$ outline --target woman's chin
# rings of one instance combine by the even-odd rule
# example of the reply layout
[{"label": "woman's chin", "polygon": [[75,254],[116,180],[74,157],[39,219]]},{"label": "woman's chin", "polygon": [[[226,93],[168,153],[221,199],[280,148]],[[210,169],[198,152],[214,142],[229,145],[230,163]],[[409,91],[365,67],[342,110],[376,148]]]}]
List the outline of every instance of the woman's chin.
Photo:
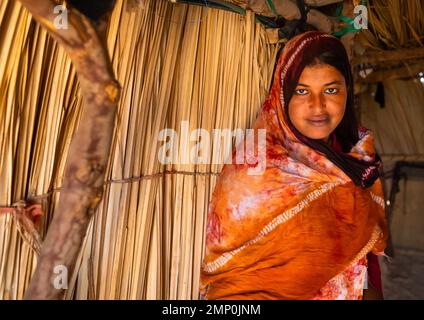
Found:
[{"label": "woman's chin", "polygon": [[317,140],[322,140],[327,141],[328,138],[331,133],[331,131],[326,131],[324,132],[309,132],[305,134],[304,135],[310,139]]}]

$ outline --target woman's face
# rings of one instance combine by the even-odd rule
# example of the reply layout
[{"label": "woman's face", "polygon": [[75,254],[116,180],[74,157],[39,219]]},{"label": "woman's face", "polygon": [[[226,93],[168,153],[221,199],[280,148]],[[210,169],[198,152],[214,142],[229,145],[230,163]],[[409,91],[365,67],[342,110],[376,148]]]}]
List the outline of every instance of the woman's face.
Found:
[{"label": "woman's face", "polygon": [[330,135],[340,123],[343,117],[345,110],[347,98],[347,90],[344,77],[337,69],[330,65],[326,64],[319,64],[305,67],[300,77],[288,107],[288,112],[292,123],[300,133],[309,138],[314,139],[323,139],[326,143]]}]

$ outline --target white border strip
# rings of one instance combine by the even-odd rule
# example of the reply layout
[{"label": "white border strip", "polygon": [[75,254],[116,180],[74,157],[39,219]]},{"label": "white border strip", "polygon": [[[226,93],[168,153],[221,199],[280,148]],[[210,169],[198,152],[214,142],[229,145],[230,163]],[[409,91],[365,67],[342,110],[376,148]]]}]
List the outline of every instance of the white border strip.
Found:
[{"label": "white border strip", "polygon": [[385,202],[383,198],[377,195],[370,191],[370,194],[373,200],[378,204],[384,209],[385,209]]}]

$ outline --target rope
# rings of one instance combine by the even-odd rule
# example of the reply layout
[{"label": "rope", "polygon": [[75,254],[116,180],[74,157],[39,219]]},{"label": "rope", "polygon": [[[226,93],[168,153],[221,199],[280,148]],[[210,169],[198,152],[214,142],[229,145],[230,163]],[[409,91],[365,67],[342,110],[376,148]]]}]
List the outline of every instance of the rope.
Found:
[{"label": "rope", "polygon": [[[0,205],[0,214],[11,214],[16,224],[19,233],[26,243],[27,242],[35,253],[39,255],[40,253],[42,241],[41,237],[36,227],[37,222],[43,214],[41,203],[35,203],[38,201],[49,198],[53,193],[61,190],[61,188],[55,188],[44,194],[31,196],[26,200],[21,200],[8,206],[4,205]],[[214,175],[218,177],[219,173],[213,172],[196,172],[186,171],[168,170],[154,174],[122,179],[108,180],[104,182],[104,185],[115,183],[128,183],[160,177],[162,177],[168,174],[178,174],[196,176],[209,176]]]},{"label": "rope", "polygon": [[278,14],[276,10],[275,6],[272,0],[267,0],[267,3],[269,7],[275,16],[278,16]]},{"label": "rope", "polygon": [[[197,172],[187,171],[169,170],[149,175],[144,175],[136,177],[127,178],[121,179],[112,179],[104,181],[104,185],[109,185],[115,183],[130,183],[135,182],[162,177],[169,174],[176,174],[194,176],[217,176],[221,173],[215,172]],[[0,205],[0,213],[12,213],[18,208],[26,207],[27,211],[32,207],[27,207],[26,200],[21,200],[11,205]],[[47,199],[55,192],[61,191],[62,187],[52,189],[46,193],[39,195],[34,195],[28,197],[27,201],[31,201]]]},{"label": "rope", "polygon": [[31,247],[34,252],[38,255],[40,254],[42,240],[40,234],[36,228],[37,222],[43,213],[41,204],[28,203],[24,200],[20,200],[11,206],[0,206],[0,214],[11,214],[15,222],[18,231],[24,241]]}]

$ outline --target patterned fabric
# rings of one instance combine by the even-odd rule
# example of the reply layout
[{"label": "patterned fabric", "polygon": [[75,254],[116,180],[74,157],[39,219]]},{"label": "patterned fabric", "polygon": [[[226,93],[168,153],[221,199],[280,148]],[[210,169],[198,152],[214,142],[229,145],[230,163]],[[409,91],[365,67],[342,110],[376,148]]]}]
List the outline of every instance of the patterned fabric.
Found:
[{"label": "patterned fabric", "polygon": [[[329,281],[365,257],[368,252],[383,254],[387,237],[387,224],[384,213],[384,204],[381,181],[377,179],[369,188],[359,186],[338,166],[325,155],[300,141],[287,125],[283,112],[286,107],[282,93],[282,84],[294,61],[300,59],[311,43],[322,40],[338,43],[336,38],[316,32],[309,32],[295,38],[286,45],[278,61],[271,90],[253,126],[255,130],[255,141],[258,141],[258,129],[266,129],[266,147],[264,151],[256,142],[252,151],[248,147],[244,155],[245,164],[238,164],[235,149],[232,154],[232,163],[224,165],[216,185],[209,207],[206,234],[206,252],[201,271],[201,296],[207,299],[313,299]],[[372,163],[375,159],[372,132],[363,128],[358,128],[359,140],[351,149],[349,156]],[[251,165],[259,152],[265,152],[266,160],[263,173],[258,175],[249,174],[249,169],[262,164],[259,160]],[[241,141],[242,147],[247,141]]]},{"label": "patterned fabric", "polygon": [[361,300],[363,297],[363,292],[367,279],[367,260],[365,256],[363,258],[347,268],[344,271],[327,282],[325,286],[320,289],[318,293],[312,300]]}]

